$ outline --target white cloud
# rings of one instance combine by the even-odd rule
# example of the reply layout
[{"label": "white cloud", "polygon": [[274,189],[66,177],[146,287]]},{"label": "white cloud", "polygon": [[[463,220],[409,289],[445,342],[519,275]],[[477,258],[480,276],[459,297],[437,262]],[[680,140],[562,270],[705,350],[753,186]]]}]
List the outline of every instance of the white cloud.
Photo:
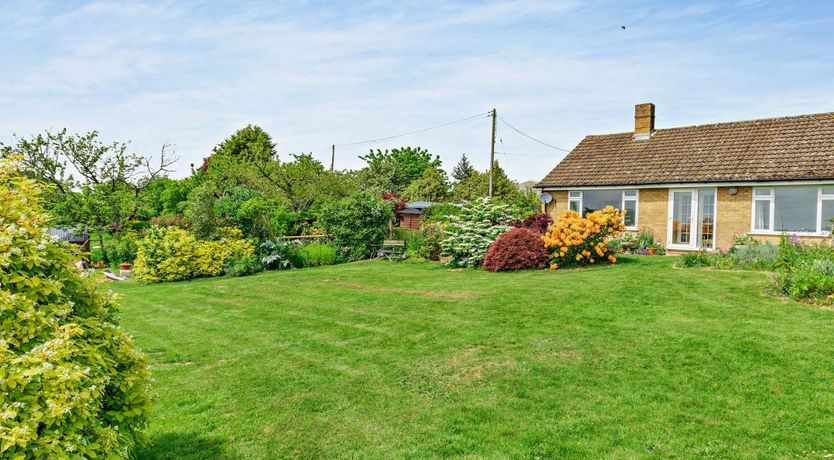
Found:
[{"label": "white cloud", "polygon": [[[180,2],[90,3],[78,8],[57,8],[55,3],[0,6],[0,53],[7,68],[0,70],[0,125],[5,127],[0,140],[62,126],[78,131],[97,129],[110,139],[132,139],[136,148],[153,153],[164,142],[174,142],[183,160],[178,167],[182,175],[235,129],[249,123],[259,123],[277,139],[282,154],[309,150],[329,162],[329,144],[354,141],[427,127],[497,107],[501,116],[530,134],[569,149],[585,134],[629,130],[633,103],[651,101],[658,103],[658,125],[665,126],[829,110],[834,88],[829,77],[834,60],[823,58],[833,32],[825,17],[810,11],[790,16],[768,4],[748,4],[737,10],[724,4],[696,3],[682,9],[647,2],[628,6],[518,0],[509,2],[411,3],[370,2],[349,8],[313,3],[188,4]],[[441,154],[449,169],[464,151],[481,168],[487,167],[490,122],[486,119],[380,144],[379,148],[417,143]],[[519,179],[540,179],[563,154],[529,141],[503,127],[500,149],[517,155],[498,156],[510,174]],[[358,167],[365,148],[338,147],[337,167]]]}]

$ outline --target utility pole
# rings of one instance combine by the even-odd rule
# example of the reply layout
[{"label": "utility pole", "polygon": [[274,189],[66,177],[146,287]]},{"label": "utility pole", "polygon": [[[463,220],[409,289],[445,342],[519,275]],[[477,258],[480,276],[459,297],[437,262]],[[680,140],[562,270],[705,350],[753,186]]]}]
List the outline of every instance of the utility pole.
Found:
[{"label": "utility pole", "polygon": [[333,144],[332,147],[331,155],[331,159],[330,172],[333,172],[334,170],[335,156],[335,144]]},{"label": "utility pole", "polygon": [[491,145],[490,161],[489,176],[489,197],[492,198],[494,193],[494,158],[495,152],[496,130],[496,125],[497,113],[494,107],[491,112],[492,122]]}]

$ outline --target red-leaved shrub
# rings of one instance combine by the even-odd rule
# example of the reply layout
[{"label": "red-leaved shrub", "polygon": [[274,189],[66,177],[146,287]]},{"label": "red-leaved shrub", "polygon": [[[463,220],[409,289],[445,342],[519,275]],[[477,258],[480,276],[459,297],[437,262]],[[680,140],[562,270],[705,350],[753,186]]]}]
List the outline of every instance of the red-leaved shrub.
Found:
[{"label": "red-leaved shrub", "polygon": [[548,228],[553,222],[553,220],[550,215],[544,213],[540,213],[531,216],[517,223],[514,227],[521,228],[527,228],[538,232],[542,234],[546,232]]},{"label": "red-leaved shrub", "polygon": [[524,228],[514,228],[503,234],[490,246],[482,265],[485,270],[492,271],[515,270],[539,268],[545,267],[549,261],[549,254],[545,247],[540,233],[535,230]]}]

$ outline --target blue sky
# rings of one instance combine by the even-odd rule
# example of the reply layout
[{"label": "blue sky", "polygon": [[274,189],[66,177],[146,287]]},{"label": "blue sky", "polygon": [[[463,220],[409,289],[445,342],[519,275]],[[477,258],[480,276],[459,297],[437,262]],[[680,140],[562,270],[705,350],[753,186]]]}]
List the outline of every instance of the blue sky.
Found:
[{"label": "blue sky", "polygon": [[[707,2],[634,1],[630,2],[526,1],[463,2],[431,1],[303,2],[73,2],[3,1],[0,10],[0,141],[62,127],[75,131],[99,130],[105,140],[131,140],[135,150],[151,154],[167,141],[176,145],[179,177],[236,129],[254,122],[272,134],[284,159],[291,153],[310,152],[329,163],[330,146],[415,130],[498,109],[499,116],[538,139],[570,149],[586,134],[630,131],[633,123],[633,104],[651,101],[657,105],[657,127],[665,127],[816,112],[834,111],[834,2],[721,1]],[[360,167],[357,157],[369,148],[421,145],[440,155],[449,170],[463,152],[480,168],[488,167],[490,121],[486,118],[368,146],[337,146],[336,168]],[[498,159],[514,179],[541,179],[565,154],[534,143],[499,123]]]}]

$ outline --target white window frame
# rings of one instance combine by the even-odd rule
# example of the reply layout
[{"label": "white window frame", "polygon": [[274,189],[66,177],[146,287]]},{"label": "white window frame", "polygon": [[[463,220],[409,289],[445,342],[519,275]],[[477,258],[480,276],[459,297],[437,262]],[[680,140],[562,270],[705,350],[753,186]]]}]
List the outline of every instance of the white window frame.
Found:
[{"label": "white window frame", "polygon": [[[751,221],[751,234],[760,235],[780,235],[784,232],[775,229],[775,187],[755,187],[752,192]],[[783,233],[802,236],[827,236],[830,232],[823,230],[822,209],[823,201],[834,201],[834,194],[824,194],[823,189],[834,188],[834,184],[822,185],[817,187],[816,220],[816,231],[811,232],[791,231],[786,231]],[[768,229],[755,229],[756,211],[756,201],[769,201],[770,220]],[[769,190],[769,195],[756,195],[756,190]]]},{"label": "white window frame", "polygon": [[[631,231],[637,231],[639,227],[638,217],[639,219],[639,189],[623,189],[621,192],[621,196],[620,211],[625,210],[625,201],[634,201],[635,205],[635,216],[634,225],[625,227],[626,230]],[[580,190],[568,190],[568,209],[571,210],[572,203],[576,202],[578,211],[581,215],[584,209],[584,191]],[[634,192],[634,196],[626,196],[626,192]]]},{"label": "white window frame", "polygon": [[568,210],[572,210],[571,204],[574,202],[578,203],[577,207],[578,211],[577,212],[581,215],[583,208],[583,195],[582,191],[568,191]]},{"label": "white window frame", "polygon": [[[635,206],[634,225],[632,226],[626,226],[625,229],[631,231],[636,231],[639,227],[638,228],[639,205],[639,189],[633,189],[631,190],[623,190],[622,195],[621,210],[625,210],[625,205],[626,201],[634,201]],[[627,196],[626,193],[629,192],[634,192],[634,196]]]}]

